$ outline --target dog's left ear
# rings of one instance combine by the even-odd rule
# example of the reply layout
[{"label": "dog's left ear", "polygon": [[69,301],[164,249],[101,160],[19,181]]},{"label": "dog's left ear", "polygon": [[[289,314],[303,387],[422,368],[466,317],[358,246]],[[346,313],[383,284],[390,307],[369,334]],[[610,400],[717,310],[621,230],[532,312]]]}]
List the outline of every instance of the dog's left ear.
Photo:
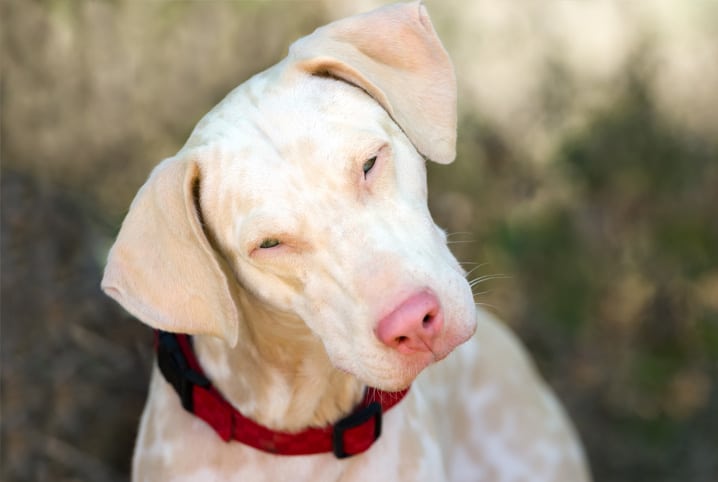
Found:
[{"label": "dog's left ear", "polygon": [[457,118],[456,107],[456,81],[453,66],[434,29],[424,6],[419,2],[386,6],[365,14],[344,19],[317,29],[314,33],[295,42],[290,48],[288,59],[291,65],[311,74],[335,77],[362,88],[382,106],[406,134],[420,153],[430,160],[447,164],[455,159]]}]

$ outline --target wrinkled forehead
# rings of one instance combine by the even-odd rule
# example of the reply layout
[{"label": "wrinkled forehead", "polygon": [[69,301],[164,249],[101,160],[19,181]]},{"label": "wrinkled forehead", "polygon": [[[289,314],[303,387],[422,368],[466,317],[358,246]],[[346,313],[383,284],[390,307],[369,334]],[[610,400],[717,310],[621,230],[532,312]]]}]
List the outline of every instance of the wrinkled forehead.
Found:
[{"label": "wrinkled forehead", "polygon": [[390,119],[382,107],[361,89],[335,79],[313,76],[305,76],[289,88],[272,90],[265,96],[255,101],[255,114],[251,119],[253,127],[264,135],[271,145],[279,149],[299,139],[310,139],[323,144],[329,151],[339,145],[344,146],[363,131],[368,135],[375,135],[384,131]]},{"label": "wrinkled forehead", "polygon": [[221,176],[231,178],[231,186],[226,182],[221,183],[241,197],[255,204],[266,199],[279,200],[287,189],[314,188],[341,182],[349,176],[358,159],[371,156],[372,152],[388,141],[389,133],[398,129],[383,108],[361,89],[331,78],[307,76],[289,86],[251,90],[251,85],[232,94],[235,98],[222,104],[200,123],[208,131],[215,129],[211,136],[213,144],[221,145]]}]

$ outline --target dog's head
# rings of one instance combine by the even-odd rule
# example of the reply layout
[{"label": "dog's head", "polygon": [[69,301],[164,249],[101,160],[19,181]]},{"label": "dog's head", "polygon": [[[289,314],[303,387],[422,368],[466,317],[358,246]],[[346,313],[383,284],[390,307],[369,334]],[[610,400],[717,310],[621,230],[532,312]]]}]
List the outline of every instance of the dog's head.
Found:
[{"label": "dog's head", "polygon": [[246,299],[279,313],[295,315],[322,343],[332,363],[370,385],[388,390],[404,388],[428,364],[443,357],[474,333],[475,315],[471,292],[458,263],[448,250],[444,233],[434,224],[427,207],[425,159],[448,164],[455,157],[456,89],[452,65],[420,3],[394,5],[327,25],[293,44],[286,59],[240,86],[200,121],[182,151],[159,165],[136,196],[108,258],[102,288],[143,322],[165,330],[222,337],[233,347],[252,322]]}]

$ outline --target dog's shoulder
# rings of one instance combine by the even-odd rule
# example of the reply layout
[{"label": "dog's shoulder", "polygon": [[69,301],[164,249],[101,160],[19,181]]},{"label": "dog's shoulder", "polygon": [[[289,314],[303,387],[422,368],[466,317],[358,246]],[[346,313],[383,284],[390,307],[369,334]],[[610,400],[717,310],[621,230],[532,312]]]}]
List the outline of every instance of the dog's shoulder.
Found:
[{"label": "dog's shoulder", "polygon": [[509,327],[480,308],[477,312],[477,330],[473,338],[456,349],[447,359],[428,368],[417,380],[416,385],[430,405],[433,416],[440,420],[438,427],[446,467],[451,480],[463,480],[466,473],[482,475],[479,480],[499,480],[507,474],[513,474],[520,479],[549,482],[589,480],[581,446],[574,442],[576,435],[563,409],[544,381],[519,339]]}]

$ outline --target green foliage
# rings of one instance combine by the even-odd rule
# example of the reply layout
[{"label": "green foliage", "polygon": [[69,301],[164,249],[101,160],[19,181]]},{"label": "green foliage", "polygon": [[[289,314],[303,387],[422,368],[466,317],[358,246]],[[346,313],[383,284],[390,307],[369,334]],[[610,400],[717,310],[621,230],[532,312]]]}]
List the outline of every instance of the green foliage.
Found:
[{"label": "green foliage", "polygon": [[584,261],[579,236],[569,213],[563,209],[557,209],[515,225],[500,223],[496,231],[494,242],[507,254],[512,263],[512,270],[519,270],[525,289],[531,292],[531,296],[536,305],[535,313],[545,322],[554,322],[571,331],[578,329],[587,320],[593,295],[593,291],[591,267]]}]

